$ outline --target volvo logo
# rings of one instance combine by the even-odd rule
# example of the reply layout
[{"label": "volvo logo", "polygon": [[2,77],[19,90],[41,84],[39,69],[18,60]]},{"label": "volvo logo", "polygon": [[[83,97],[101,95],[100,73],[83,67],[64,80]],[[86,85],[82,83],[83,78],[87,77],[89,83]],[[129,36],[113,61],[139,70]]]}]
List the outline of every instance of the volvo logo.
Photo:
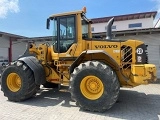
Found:
[{"label": "volvo logo", "polygon": [[138,55],[143,54],[143,49],[141,48],[137,48],[136,52],[137,52]]},{"label": "volvo logo", "polygon": [[95,47],[96,49],[101,48],[101,49],[106,48],[117,48],[119,46],[117,45],[95,45]]}]

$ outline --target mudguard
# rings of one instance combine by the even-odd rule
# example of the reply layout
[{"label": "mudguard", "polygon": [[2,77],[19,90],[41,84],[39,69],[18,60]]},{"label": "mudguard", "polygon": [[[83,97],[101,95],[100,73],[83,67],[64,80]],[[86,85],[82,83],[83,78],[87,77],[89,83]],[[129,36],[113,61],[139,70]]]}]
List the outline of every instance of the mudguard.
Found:
[{"label": "mudguard", "polygon": [[[115,60],[107,53],[103,50],[86,50],[88,51],[83,51],[80,56],[76,59],[70,67],[69,69],[70,75],[72,73],[75,67],[76,67],[82,62],[86,55],[93,55],[94,53],[94,56],[98,56],[98,54],[103,54],[105,60],[108,60],[105,62],[108,64],[107,62],[110,61],[110,67],[112,67],[112,69],[116,70],[117,74],[119,74],[119,76],[121,76],[123,80],[128,81],[128,77],[127,79],[121,72],[119,66]],[[90,60],[96,60],[94,59],[87,59]]]},{"label": "mudguard", "polygon": [[24,62],[30,67],[34,74],[35,79],[35,83],[38,85],[44,84],[46,82],[45,71],[43,67],[39,62],[40,61],[36,60],[38,59],[33,56],[26,56],[28,57],[23,57],[18,59],[19,61],[23,61]]},{"label": "mudguard", "polygon": [[81,60],[84,60],[82,59],[86,56],[84,55],[91,54],[96,54],[103,53],[105,57],[106,56],[109,57],[107,58],[111,60],[114,66],[118,71],[119,67],[119,66],[115,60],[108,54],[104,51],[102,50],[86,50],[88,51],[83,51],[80,56],[76,59],[70,67],[70,73],[72,73],[74,68],[76,68],[74,67],[79,65],[77,64],[79,64]]}]

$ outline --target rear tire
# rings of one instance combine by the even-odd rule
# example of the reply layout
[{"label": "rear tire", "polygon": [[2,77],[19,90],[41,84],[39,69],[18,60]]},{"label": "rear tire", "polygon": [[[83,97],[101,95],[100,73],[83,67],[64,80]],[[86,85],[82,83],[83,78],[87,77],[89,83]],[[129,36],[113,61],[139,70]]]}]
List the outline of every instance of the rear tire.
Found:
[{"label": "rear tire", "polygon": [[5,96],[8,97],[8,100],[18,102],[18,101],[22,101],[27,99],[31,97],[36,94],[39,88],[39,86],[35,84],[34,75],[32,70],[24,63],[20,61],[18,61],[13,64],[15,65],[8,66],[4,71],[2,74],[2,78],[1,85],[2,91],[3,91]]},{"label": "rear tire", "polygon": [[115,72],[107,65],[103,63],[96,61],[88,61],[86,62],[81,64],[77,67],[76,67],[71,75],[70,81],[70,85],[69,89],[71,94],[72,99],[75,100],[77,105],[81,108],[85,110],[93,111],[102,112],[112,107],[117,100],[118,99],[120,86],[118,79]]}]

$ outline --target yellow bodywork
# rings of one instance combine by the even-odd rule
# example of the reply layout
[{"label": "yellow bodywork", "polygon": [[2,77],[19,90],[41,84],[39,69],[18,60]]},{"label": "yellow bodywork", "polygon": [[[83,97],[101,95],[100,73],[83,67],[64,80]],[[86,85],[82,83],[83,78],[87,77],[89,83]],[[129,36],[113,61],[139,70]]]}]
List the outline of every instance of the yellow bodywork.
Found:
[{"label": "yellow bodywork", "polygon": [[130,78],[133,83],[142,84],[147,84],[151,79],[151,81],[155,81],[156,79],[156,69],[155,65],[151,64],[143,64],[141,65],[132,65],[131,70],[131,74]]},{"label": "yellow bodywork", "polygon": [[[141,41],[137,40],[126,40],[122,41],[116,40],[109,41],[101,39],[102,40],[96,39],[92,40],[91,27],[91,23],[88,23],[88,40],[82,38],[82,17],[81,19],[82,14],[85,14],[86,10],[82,10],[80,11],[72,12],[53,15],[49,16],[53,18],[64,16],[75,15],[76,19],[76,23],[75,21],[76,27],[76,43],[73,43],[69,49],[66,52],[62,53],[58,53],[54,51],[55,46],[54,45],[48,46],[45,44],[40,44],[37,48],[33,43],[32,47],[28,50],[32,53],[36,53],[36,56],[38,60],[40,60],[45,70],[46,74],[46,80],[50,82],[68,86],[69,84],[70,74],[69,69],[70,67],[76,59],[77,58],[83,53],[87,53],[87,52],[92,50],[93,51],[101,50],[101,52],[86,54],[83,58],[78,64],[90,60],[95,60],[100,61],[107,64],[112,67],[112,68],[117,74],[121,86],[129,87],[133,87],[142,84],[146,84],[151,81],[155,81],[156,79],[156,69],[155,65],[151,64],[136,64],[136,47],[140,45],[145,44]],[[92,94],[96,94],[95,95],[93,99],[96,99],[100,97],[103,91],[103,85],[98,78],[95,78],[97,82],[96,85],[93,81],[93,84],[88,82],[88,81],[92,81],[93,76],[89,76],[83,80],[82,81],[81,89],[83,89],[84,93],[83,93],[86,98],[92,99],[92,98],[88,97]],[[97,92],[95,93],[89,88],[97,89]],[[130,55],[126,56],[125,54],[130,50]],[[87,83],[90,87],[84,87]],[[100,84],[100,88],[95,87]],[[131,55],[130,59],[126,58]]]}]

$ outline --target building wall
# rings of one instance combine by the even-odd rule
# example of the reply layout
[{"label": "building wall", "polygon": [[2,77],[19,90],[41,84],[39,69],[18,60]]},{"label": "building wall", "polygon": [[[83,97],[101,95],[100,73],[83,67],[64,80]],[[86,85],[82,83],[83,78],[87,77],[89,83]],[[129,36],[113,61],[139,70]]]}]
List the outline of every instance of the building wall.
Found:
[{"label": "building wall", "polygon": [[35,41],[36,45],[37,45],[45,43],[49,43],[47,44],[51,45],[53,44],[53,41],[40,41],[42,42],[37,41],[36,43]]},{"label": "building wall", "polygon": [[9,39],[11,39],[7,36],[2,35],[2,37],[0,37],[0,59],[7,59],[8,61],[8,55],[9,43]]},{"label": "building wall", "polygon": [[[116,26],[116,29],[111,29],[114,31],[128,30],[137,29],[149,28],[153,28],[153,18],[145,18],[143,19],[128,20],[122,21],[115,21],[113,24],[113,26]],[[107,22],[103,23],[98,23],[92,24],[92,27],[94,27],[94,31],[91,32],[94,33],[105,32],[106,30],[105,31],[105,26],[107,26]],[[142,27],[137,27],[131,28],[130,29],[128,25],[130,24],[134,24],[135,23],[142,23]]]},{"label": "building wall", "polygon": [[2,37],[0,37],[0,47],[9,48],[9,39],[11,39],[7,36],[2,35]]},{"label": "building wall", "polygon": [[18,41],[13,41],[12,44],[12,61],[17,60],[19,57],[21,55],[25,52],[27,43],[26,42]]}]

